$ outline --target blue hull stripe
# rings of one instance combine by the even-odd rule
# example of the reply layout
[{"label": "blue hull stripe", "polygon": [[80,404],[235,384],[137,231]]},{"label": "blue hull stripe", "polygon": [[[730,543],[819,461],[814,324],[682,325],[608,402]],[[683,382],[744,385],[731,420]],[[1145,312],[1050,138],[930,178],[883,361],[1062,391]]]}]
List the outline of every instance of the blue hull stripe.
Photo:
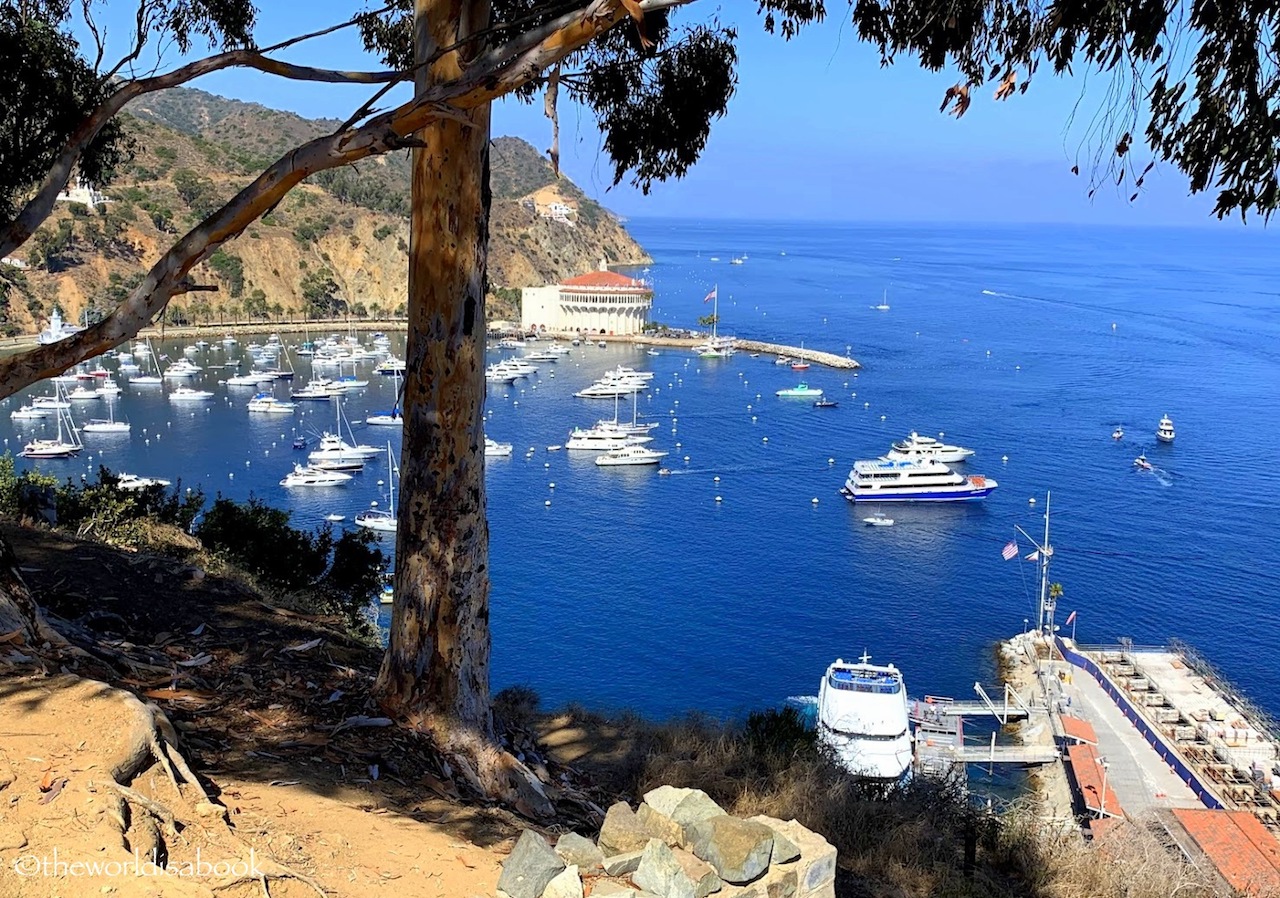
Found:
[{"label": "blue hull stripe", "polygon": [[924,491],[908,493],[895,492],[888,490],[875,494],[855,495],[846,489],[843,494],[853,502],[930,502],[971,501],[984,498],[996,488],[994,486],[980,489],[949,492],[930,492]]}]

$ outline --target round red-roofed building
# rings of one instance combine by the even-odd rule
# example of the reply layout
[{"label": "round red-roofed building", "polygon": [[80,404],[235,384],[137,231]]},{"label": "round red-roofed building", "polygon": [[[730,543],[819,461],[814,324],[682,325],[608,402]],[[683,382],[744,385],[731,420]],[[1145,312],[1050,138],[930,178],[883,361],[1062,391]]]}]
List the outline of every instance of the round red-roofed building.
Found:
[{"label": "round red-roofed building", "polygon": [[640,333],[648,322],[653,296],[652,288],[646,282],[603,268],[599,270],[567,279],[559,284],[528,288],[522,291],[521,316],[522,327],[526,332],[535,330],[557,333],[630,334]]}]

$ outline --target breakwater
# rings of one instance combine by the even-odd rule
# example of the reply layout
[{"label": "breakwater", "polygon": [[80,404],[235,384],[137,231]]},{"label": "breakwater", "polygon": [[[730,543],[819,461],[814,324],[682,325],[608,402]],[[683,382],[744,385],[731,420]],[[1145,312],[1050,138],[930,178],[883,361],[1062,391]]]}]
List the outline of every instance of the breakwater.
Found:
[{"label": "breakwater", "polygon": [[[770,354],[813,363],[836,369],[851,370],[863,367],[858,361],[849,357],[818,350],[752,340],[734,339],[734,347],[740,352]],[[611,342],[624,342],[647,346],[665,346],[691,349],[706,342],[707,337],[670,337],[639,334],[635,335],[587,335],[587,339]],[[568,338],[576,335],[564,335]]]}]

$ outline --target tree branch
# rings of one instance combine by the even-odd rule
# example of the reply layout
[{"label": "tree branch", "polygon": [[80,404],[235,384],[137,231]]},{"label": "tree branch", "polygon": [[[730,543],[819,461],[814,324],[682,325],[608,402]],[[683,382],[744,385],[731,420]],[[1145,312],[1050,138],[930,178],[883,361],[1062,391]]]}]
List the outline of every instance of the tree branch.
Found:
[{"label": "tree branch", "polygon": [[[619,0],[592,0],[588,4],[485,54],[467,67],[457,79],[434,86],[403,105],[375,117],[357,129],[319,137],[286,153],[228,202],[185,235],[156,262],[132,294],[100,322],[64,340],[0,360],[0,394],[7,396],[130,339],[164,309],[171,297],[189,288],[187,277],[190,270],[280,202],[287,193],[310,175],[404,147],[427,123],[442,118],[455,119],[524,85],[630,15]],[[257,56],[246,50],[194,62],[179,70],[122,88],[78,130],[85,144],[112,114],[105,111],[117,102],[116,111],[135,96],[148,92],[139,85],[170,86],[230,64],[220,62],[228,56]],[[643,0],[642,8],[669,8],[692,0]],[[40,195],[20,215],[29,224]],[[76,157],[71,146],[65,171],[68,175]]]}]

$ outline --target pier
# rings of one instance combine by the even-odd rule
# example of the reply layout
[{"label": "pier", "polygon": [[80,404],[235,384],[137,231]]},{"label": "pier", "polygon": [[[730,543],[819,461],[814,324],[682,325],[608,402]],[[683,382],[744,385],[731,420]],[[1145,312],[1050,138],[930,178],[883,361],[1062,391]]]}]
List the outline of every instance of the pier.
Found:
[{"label": "pier", "polygon": [[[803,347],[796,347],[759,341],[733,338],[733,344],[736,351],[740,352],[766,354],[807,362],[838,370],[855,370],[862,367],[858,361],[850,357]],[[674,337],[643,334],[627,335],[563,334],[556,337],[568,339],[576,336],[584,339],[623,342],[646,346],[691,349],[706,342],[706,337]]]}]

